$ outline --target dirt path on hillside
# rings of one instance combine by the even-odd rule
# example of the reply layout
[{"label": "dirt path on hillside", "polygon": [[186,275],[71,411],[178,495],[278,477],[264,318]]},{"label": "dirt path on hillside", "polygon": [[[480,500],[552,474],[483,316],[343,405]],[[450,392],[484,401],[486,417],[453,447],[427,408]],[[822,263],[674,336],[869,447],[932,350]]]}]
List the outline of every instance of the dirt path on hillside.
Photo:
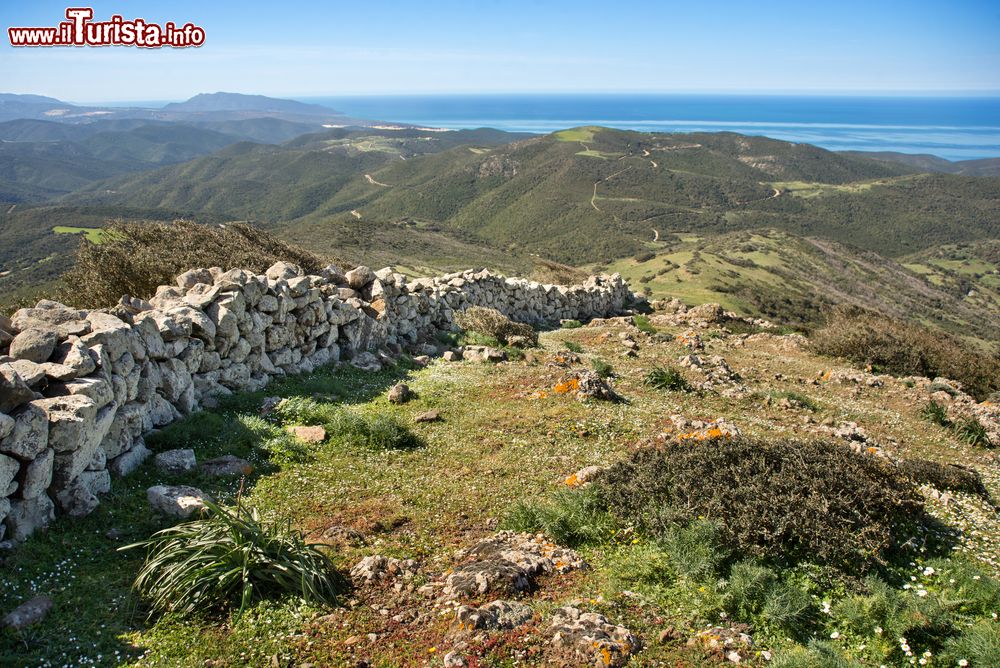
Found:
[{"label": "dirt path on hillside", "polygon": [[391,187],[390,185],[380,182],[376,180],[369,174],[365,174],[364,177],[369,184],[384,187]]}]

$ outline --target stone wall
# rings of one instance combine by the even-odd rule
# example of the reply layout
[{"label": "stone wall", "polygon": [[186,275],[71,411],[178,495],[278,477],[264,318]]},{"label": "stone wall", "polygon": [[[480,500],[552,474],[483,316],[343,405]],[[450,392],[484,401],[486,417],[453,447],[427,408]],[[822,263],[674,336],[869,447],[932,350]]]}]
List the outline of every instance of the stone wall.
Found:
[{"label": "stone wall", "polygon": [[393,356],[407,349],[419,352],[442,331],[453,330],[453,313],[473,305],[493,307],[515,320],[539,325],[618,314],[634,297],[620,276],[593,277],[578,287],[552,286],[477,270],[411,281],[387,268],[376,272],[362,266],[344,274],[332,266],[317,276],[306,276],[294,265],[278,263],[261,276],[241,270],[198,269],[180,275],[174,286],[162,286],[149,302],[124,297],[119,307],[105,311],[76,310],[48,300],[0,320],[0,539],[20,541],[52,520],[57,513],[77,517],[91,512],[110,488],[112,476],[128,475],[149,455],[142,436],[211,404],[215,396],[263,388],[274,376],[304,372],[345,358],[361,366],[378,367],[380,356]]}]

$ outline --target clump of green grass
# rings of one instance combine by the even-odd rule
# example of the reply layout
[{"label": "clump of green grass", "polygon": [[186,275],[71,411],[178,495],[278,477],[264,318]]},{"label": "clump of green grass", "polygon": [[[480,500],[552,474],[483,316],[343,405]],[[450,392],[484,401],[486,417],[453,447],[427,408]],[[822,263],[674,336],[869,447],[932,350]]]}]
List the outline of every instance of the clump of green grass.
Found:
[{"label": "clump of green grass", "polygon": [[761,564],[750,561],[742,561],[733,566],[723,590],[724,594],[724,604],[728,612],[738,619],[755,621],[759,625],[765,625],[772,629],[799,635],[805,628],[812,614],[812,600],[808,593],[790,583],[782,581],[773,570]]},{"label": "clump of green grass", "polygon": [[648,317],[641,315],[635,315],[633,318],[633,323],[638,330],[644,333],[654,335],[659,331],[652,325]]},{"label": "clump of green grass", "polygon": [[578,354],[583,353],[583,347],[579,344],[575,342],[571,341],[564,341],[563,343],[565,348],[569,351]]},{"label": "clump of green grass", "polygon": [[772,398],[777,400],[786,399],[811,411],[816,411],[820,408],[815,401],[806,395],[793,391],[787,390],[770,393]]},{"label": "clump of green grass", "polygon": [[[317,401],[303,397],[292,397],[282,401],[273,412],[274,419],[283,425],[318,425],[324,427],[330,440],[376,449],[409,449],[421,445],[419,438],[387,409],[378,407],[362,410]],[[245,424],[257,426],[253,422],[245,420]],[[274,440],[281,440],[279,433]]]},{"label": "clump of green grass", "polygon": [[560,490],[547,500],[532,502],[521,501],[516,504],[503,520],[503,528],[521,532],[544,533],[560,544],[570,546],[605,542],[615,535],[616,524],[593,486],[589,486],[578,490]]},{"label": "clump of green grass", "polygon": [[566,319],[561,322],[560,325],[562,329],[575,329],[583,327],[583,323],[581,321],[574,319]]},{"label": "clump of green grass", "polygon": [[985,426],[973,417],[969,417],[958,423],[955,427],[956,435],[963,441],[975,447],[992,448],[993,444],[990,439],[988,432]]},{"label": "clump of green grass", "polygon": [[[995,666],[1000,665],[1000,626],[996,621],[984,620],[970,626],[957,637],[949,639],[945,644],[941,657],[947,663],[943,665]],[[968,664],[958,663],[964,659]]]},{"label": "clump of green grass", "polygon": [[210,516],[159,531],[148,539],[119,549],[146,549],[147,557],[134,584],[136,591],[149,602],[154,611],[186,615],[201,611],[222,609],[238,603],[237,618],[255,601],[283,595],[296,595],[309,602],[332,606],[346,589],[346,581],[336,570],[330,558],[314,545],[306,543],[302,534],[293,530],[289,524],[262,521],[256,511],[237,507],[233,512],[209,502]]},{"label": "clump of green grass", "polygon": [[935,424],[945,427],[950,427],[952,423],[947,414],[946,408],[935,400],[931,400],[928,404],[923,407],[921,411],[921,417]]},{"label": "clump of green grass", "polygon": [[591,363],[592,367],[597,375],[603,379],[614,377],[614,370],[612,365],[600,358],[592,358]]},{"label": "clump of green grass", "polygon": [[654,388],[672,391],[677,391],[690,392],[692,387],[683,375],[677,370],[671,367],[661,367],[657,366],[650,370],[646,375],[644,379],[645,384]]}]

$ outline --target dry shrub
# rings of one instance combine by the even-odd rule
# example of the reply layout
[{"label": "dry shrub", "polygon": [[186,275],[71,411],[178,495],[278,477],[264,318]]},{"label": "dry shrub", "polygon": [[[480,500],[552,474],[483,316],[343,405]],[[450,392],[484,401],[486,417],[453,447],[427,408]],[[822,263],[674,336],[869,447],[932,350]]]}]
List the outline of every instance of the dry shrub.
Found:
[{"label": "dry shrub", "polygon": [[463,330],[472,331],[492,337],[506,345],[521,345],[536,346],[538,342],[538,334],[530,325],[514,322],[495,309],[477,306],[473,306],[455,314],[455,321]]},{"label": "dry shrub", "polygon": [[80,307],[101,307],[115,305],[124,294],[142,298],[152,297],[159,285],[172,284],[177,275],[193,268],[221,267],[225,270],[239,268],[261,273],[280,259],[297,265],[314,274],[327,264],[320,257],[282,241],[267,232],[246,223],[207,226],[188,221],[176,221],[172,223],[115,221],[106,227],[105,240],[100,245],[81,240],[74,265],[64,276],[65,288],[60,296],[61,301]]},{"label": "dry shrub", "polygon": [[976,495],[988,500],[990,497],[980,475],[973,469],[953,464],[945,464],[923,459],[904,459],[899,461],[899,467],[902,472],[918,484],[926,483],[940,490],[952,490]]},{"label": "dry shrub", "polygon": [[832,310],[824,327],[814,332],[811,337],[811,345],[814,351],[826,355],[845,358],[858,365],[870,365],[875,371],[896,375],[943,376],[960,382],[969,393],[981,400],[1000,388],[1000,350],[979,350],[973,345],[938,330],[932,330],[909,322],[893,319],[883,314],[857,308],[840,306]]},{"label": "dry shrub", "polygon": [[657,539],[677,529],[702,520],[717,523],[725,546],[746,556],[793,561],[804,559],[835,566],[849,572],[860,572],[886,560],[892,550],[913,536],[914,523],[923,517],[921,497],[911,482],[889,463],[872,455],[856,453],[842,443],[784,440],[767,442],[745,438],[721,438],[672,444],[637,451],[629,459],[604,472],[597,482],[612,513]]}]

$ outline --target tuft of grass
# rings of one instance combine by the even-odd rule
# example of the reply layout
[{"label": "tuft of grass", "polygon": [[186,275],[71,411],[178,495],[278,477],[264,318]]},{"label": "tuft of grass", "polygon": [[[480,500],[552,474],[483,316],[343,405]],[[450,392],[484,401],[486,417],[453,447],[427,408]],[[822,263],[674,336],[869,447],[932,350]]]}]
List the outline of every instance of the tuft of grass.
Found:
[{"label": "tuft of grass", "polygon": [[617,525],[614,519],[607,511],[605,505],[594,487],[590,486],[577,490],[560,490],[547,500],[534,502],[521,501],[514,506],[501,523],[504,528],[521,532],[544,533],[557,543],[573,547],[588,544],[601,544],[614,537]]},{"label": "tuft of grass", "polygon": [[574,319],[567,319],[560,322],[561,329],[575,329],[583,327],[583,323],[581,321]]},{"label": "tuft of grass", "polygon": [[934,400],[932,400],[921,409],[921,417],[928,421],[943,427],[950,427],[952,423],[947,414],[946,408]]},{"label": "tuft of grass", "polygon": [[601,358],[592,358],[591,363],[592,367],[597,375],[603,379],[611,378],[615,375],[614,372],[613,366]]},{"label": "tuft of grass", "polygon": [[579,354],[583,352],[583,347],[579,344],[575,342],[571,341],[564,341],[564,346],[568,351]]},{"label": "tuft of grass", "polygon": [[809,410],[814,412],[818,410],[819,406],[814,400],[807,396],[798,392],[786,390],[774,392],[769,395],[774,399],[787,399],[792,402],[796,403]]},{"label": "tuft of grass", "polygon": [[672,391],[678,391],[689,392],[693,389],[684,376],[677,370],[671,367],[661,367],[657,366],[650,370],[646,375],[644,379],[645,384],[654,388]]},{"label": "tuft of grass", "polygon": [[941,665],[965,665],[958,662],[964,659],[969,666],[1000,666],[1000,625],[995,621],[984,620],[972,625],[962,632],[958,637],[950,639],[946,642],[941,656],[946,663]]},{"label": "tuft of grass", "polygon": [[969,417],[955,425],[955,431],[957,436],[963,441],[975,447],[992,448],[993,444],[989,438],[989,434],[985,426],[973,417]]},{"label": "tuft of grass", "polygon": [[222,609],[238,603],[237,618],[255,601],[283,595],[297,595],[306,601],[322,605],[334,605],[346,588],[346,581],[336,570],[330,558],[287,524],[262,521],[256,510],[237,507],[233,512],[209,502],[210,517],[180,524],[160,531],[146,540],[120,548],[120,550],[145,549],[148,555],[134,583],[135,590],[150,603],[153,611],[186,615],[201,611]]},{"label": "tuft of grass", "polygon": [[729,558],[729,553],[721,539],[719,527],[716,523],[705,520],[697,520],[687,525],[670,527],[657,541],[667,553],[669,562],[677,574],[696,582],[707,582],[715,578],[725,560]]},{"label": "tuft of grass", "polygon": [[658,331],[651,323],[648,317],[641,315],[635,315],[633,318],[633,323],[638,330],[647,334],[655,335]]}]

